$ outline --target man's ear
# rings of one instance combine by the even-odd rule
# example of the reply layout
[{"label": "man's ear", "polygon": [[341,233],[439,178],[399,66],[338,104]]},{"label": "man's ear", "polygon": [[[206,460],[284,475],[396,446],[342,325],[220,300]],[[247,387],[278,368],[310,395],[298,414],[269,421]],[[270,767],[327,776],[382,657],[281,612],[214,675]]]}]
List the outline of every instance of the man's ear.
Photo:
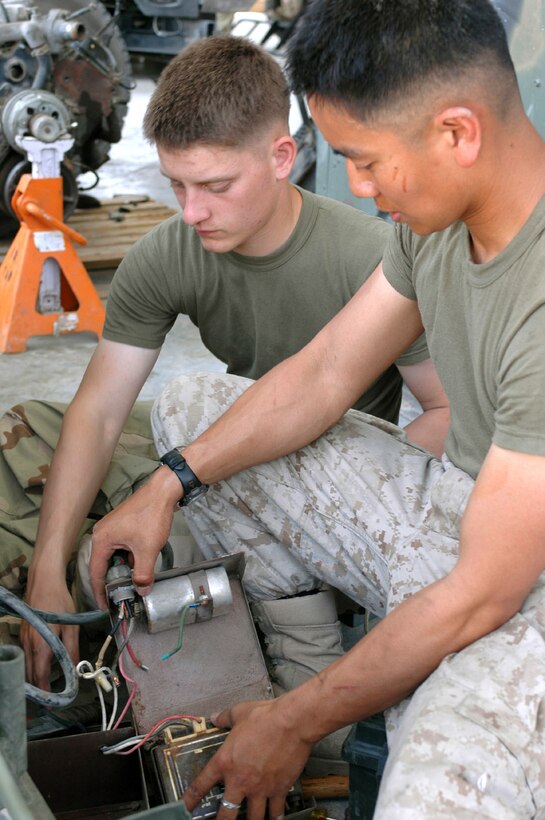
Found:
[{"label": "man's ear", "polygon": [[464,107],[451,107],[442,111],[434,118],[434,126],[442,139],[446,148],[453,152],[454,159],[461,168],[471,168],[477,160],[481,149],[482,141],[482,129],[479,117],[472,109]]},{"label": "man's ear", "polygon": [[275,139],[273,146],[273,159],[275,164],[276,176],[278,180],[287,178],[291,172],[297,153],[297,147],[294,139],[288,135],[284,135]]}]

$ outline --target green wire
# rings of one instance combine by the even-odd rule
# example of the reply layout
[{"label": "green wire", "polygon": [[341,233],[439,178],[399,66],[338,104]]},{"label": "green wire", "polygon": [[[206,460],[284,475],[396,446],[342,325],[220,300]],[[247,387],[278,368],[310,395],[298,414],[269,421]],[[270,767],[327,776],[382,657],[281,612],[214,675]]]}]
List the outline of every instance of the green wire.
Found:
[{"label": "green wire", "polygon": [[184,626],[187,614],[190,608],[196,605],[186,605],[180,610],[180,616],[178,642],[177,646],[169,652],[164,654],[161,658],[161,660],[165,660],[169,658],[181,650],[183,643],[183,638]]}]

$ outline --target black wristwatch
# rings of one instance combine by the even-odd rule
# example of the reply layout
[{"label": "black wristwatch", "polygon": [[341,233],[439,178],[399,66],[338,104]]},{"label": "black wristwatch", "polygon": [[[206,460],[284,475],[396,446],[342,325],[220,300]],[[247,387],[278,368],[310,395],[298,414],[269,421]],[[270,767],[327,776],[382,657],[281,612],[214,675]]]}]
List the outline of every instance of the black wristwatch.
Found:
[{"label": "black wristwatch", "polygon": [[177,503],[181,507],[185,506],[208,491],[209,485],[201,483],[189,466],[181,454],[176,448],[162,455],[160,461],[167,466],[176,474],[182,485],[184,490],[184,497]]}]

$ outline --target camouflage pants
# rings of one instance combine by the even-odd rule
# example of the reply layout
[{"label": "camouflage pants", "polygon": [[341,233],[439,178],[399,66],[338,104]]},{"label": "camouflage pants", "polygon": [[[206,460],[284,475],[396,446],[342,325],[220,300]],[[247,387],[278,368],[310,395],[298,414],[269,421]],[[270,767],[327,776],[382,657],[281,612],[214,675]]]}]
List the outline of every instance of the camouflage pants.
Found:
[{"label": "camouflage pants", "polygon": [[[29,401],[12,408],[0,417],[0,584],[19,595],[24,593],[27,571],[33,554],[44,485],[46,481],[52,456],[58,440],[67,404]],[[128,420],[115,451],[110,467],[86,520],[82,524],[80,535],[91,529],[96,520],[104,515],[120,503],[157,467],[158,459],[152,439],[149,418],[151,402],[137,402]]]},{"label": "camouflage pants", "polygon": [[[315,442],[289,456],[249,469],[211,487],[210,492],[185,510],[188,524],[205,556],[242,551],[246,554],[245,586],[252,598],[275,598],[311,589],[325,581],[381,616],[413,593],[449,572],[457,560],[459,525],[474,481],[462,471],[409,444],[399,427],[350,410],[340,423]],[[467,817],[516,818],[545,817],[545,634],[544,578],[539,580],[519,613],[499,629],[446,659],[407,702],[389,711],[389,756],[374,817],[390,820],[405,818]],[[207,428],[250,384],[247,380],[216,374],[181,377],[170,384],[153,406],[152,427],[158,453],[187,444]]]}]

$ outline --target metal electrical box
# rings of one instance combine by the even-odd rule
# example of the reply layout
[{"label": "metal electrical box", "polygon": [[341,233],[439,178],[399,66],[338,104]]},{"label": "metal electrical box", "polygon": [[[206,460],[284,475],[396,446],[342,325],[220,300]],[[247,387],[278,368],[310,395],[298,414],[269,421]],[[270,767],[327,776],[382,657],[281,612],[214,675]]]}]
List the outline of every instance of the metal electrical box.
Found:
[{"label": "metal electrical box", "polygon": [[217,616],[204,620],[198,618],[184,627],[183,648],[171,657],[163,658],[177,645],[179,630],[176,624],[157,632],[147,618],[136,618],[130,640],[134,652],[149,670],[131,666],[131,675],[138,685],[132,704],[133,718],[139,733],[145,733],[165,716],[183,713],[198,716],[206,716],[246,700],[272,698],[273,694],[261,648],[241,581],[244,565],[244,555],[237,554],[157,574],[153,590],[158,596],[162,585],[169,587],[171,580],[221,567],[227,571],[233,603]]}]

